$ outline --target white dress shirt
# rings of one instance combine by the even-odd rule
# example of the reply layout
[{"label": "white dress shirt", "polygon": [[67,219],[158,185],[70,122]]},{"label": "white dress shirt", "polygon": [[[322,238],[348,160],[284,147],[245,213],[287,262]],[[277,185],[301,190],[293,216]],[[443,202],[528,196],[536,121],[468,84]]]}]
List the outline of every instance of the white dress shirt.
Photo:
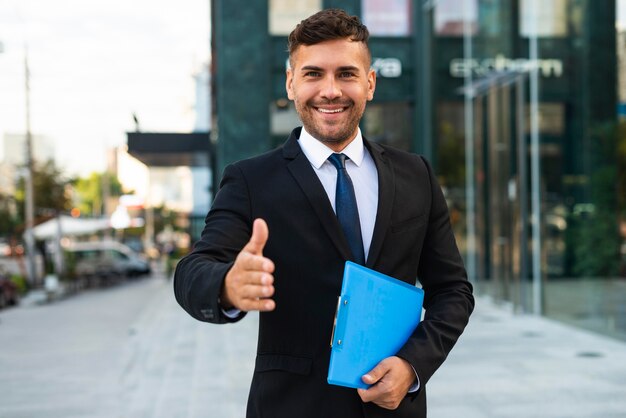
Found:
[{"label": "white dress shirt", "polygon": [[[376,166],[369,152],[364,146],[361,132],[359,128],[356,137],[340,153],[346,154],[346,169],[353,183],[358,209],[365,257],[366,261],[373,235],[378,203],[378,178]],[[337,171],[328,158],[334,151],[321,142],[310,135],[303,126],[298,142],[303,152],[311,164],[324,188],[334,211],[336,191]]]}]

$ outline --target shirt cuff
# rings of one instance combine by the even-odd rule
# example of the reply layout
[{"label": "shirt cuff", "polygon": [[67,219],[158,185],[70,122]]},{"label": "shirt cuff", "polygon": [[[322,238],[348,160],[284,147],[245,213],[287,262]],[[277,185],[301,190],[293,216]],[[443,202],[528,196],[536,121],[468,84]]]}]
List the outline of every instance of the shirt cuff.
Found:
[{"label": "shirt cuff", "polygon": [[412,365],[411,367],[415,374],[416,378],[416,382],[409,388],[408,393],[413,393],[417,392],[420,388],[420,381],[419,377]]},{"label": "shirt cuff", "polygon": [[241,313],[242,312],[238,309],[234,308],[228,309],[220,308],[223,314],[230,319],[235,319],[239,317]]}]

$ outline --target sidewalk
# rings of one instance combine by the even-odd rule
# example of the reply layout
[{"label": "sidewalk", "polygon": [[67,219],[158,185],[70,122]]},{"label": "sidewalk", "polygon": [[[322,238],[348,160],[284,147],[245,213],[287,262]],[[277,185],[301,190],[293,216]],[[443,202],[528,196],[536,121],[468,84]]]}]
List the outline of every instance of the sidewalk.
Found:
[{"label": "sidewalk", "polygon": [[485,298],[477,298],[476,309],[465,332],[445,363],[428,384],[429,418],[511,418],[544,417],[548,418],[601,417],[626,417],[626,343],[567,326],[544,318],[520,314],[515,315]]},{"label": "sidewalk", "polygon": [[[525,418],[626,417],[626,343],[621,342],[530,315],[513,314],[485,298],[478,298],[475,312],[466,331],[442,367],[428,383],[429,418]],[[254,361],[258,315],[252,314],[237,324],[219,326],[201,323],[188,316],[174,301],[169,284],[157,302],[144,311],[143,318],[131,327],[137,331],[135,345],[129,353],[133,359],[124,378],[128,417],[168,417],[172,416],[238,418],[245,416],[245,404]]]}]

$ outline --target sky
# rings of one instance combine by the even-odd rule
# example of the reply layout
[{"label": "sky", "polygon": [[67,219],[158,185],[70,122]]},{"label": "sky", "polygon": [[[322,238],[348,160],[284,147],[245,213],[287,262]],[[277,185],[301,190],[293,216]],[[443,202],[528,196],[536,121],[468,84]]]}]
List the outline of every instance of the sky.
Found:
[{"label": "sky", "polygon": [[195,94],[193,75],[208,59],[210,54],[209,33],[209,0],[181,0],[174,2],[163,0],[0,0],[0,42],[4,46],[0,56],[0,138],[5,133],[24,133],[26,129],[24,58],[26,49],[30,70],[30,117],[32,134],[46,136],[54,145],[57,164],[69,175],[84,175],[105,169],[105,149],[127,143],[125,132],[134,130],[133,112],[137,115],[142,131],[163,131],[188,132],[193,129]]}]

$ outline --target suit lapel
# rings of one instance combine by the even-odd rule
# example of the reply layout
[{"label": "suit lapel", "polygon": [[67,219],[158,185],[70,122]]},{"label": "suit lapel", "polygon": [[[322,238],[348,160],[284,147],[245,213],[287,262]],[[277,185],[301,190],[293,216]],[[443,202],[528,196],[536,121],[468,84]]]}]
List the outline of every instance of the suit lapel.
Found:
[{"label": "suit lapel", "polygon": [[291,134],[289,138],[283,147],[283,154],[287,160],[287,167],[290,172],[300,187],[303,193],[307,198],[323,226],[324,229],[342,256],[347,260],[351,259],[349,245],[341,232],[341,227],[334,212],[323,187],[314,171],[309,161],[301,150],[297,140],[300,132],[300,128],[296,128]]},{"label": "suit lapel", "polygon": [[375,163],[378,174],[378,184],[379,190],[378,205],[374,230],[366,265],[372,269],[375,265],[378,257],[379,257],[386,234],[390,226],[391,215],[395,192],[395,179],[393,170],[390,162],[384,154],[384,150],[380,145],[364,140],[365,145],[369,151]]}]

